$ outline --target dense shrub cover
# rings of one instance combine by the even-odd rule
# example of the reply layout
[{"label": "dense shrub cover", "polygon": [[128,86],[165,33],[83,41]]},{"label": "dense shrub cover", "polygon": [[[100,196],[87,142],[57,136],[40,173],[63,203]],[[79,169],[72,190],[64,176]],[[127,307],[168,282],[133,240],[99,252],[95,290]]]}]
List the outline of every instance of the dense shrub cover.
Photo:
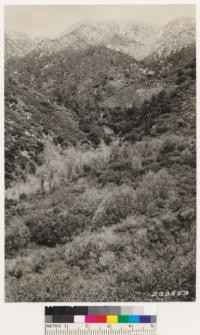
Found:
[{"label": "dense shrub cover", "polygon": [[61,218],[56,215],[52,213],[48,214],[46,213],[42,216],[36,216],[26,221],[26,225],[29,229],[32,242],[34,242],[40,245],[44,245],[49,246],[51,247],[56,246],[57,243],[64,243],[69,238],[67,229],[65,228],[65,224],[61,219]]},{"label": "dense shrub cover", "polygon": [[6,255],[15,255],[15,254],[18,250],[22,248],[27,247],[30,242],[30,237],[31,239],[30,233],[26,226],[22,223],[18,222],[13,222],[13,223],[6,227],[5,238],[5,249]]}]

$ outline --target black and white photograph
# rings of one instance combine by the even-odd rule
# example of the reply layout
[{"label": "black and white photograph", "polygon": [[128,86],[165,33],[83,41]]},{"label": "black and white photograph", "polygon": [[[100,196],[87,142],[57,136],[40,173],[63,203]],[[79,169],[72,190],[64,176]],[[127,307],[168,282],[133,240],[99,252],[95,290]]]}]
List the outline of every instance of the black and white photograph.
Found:
[{"label": "black and white photograph", "polygon": [[148,5],[8,5],[4,6],[4,66],[5,188],[5,302],[180,302],[196,300],[196,32],[195,5],[176,4]]}]

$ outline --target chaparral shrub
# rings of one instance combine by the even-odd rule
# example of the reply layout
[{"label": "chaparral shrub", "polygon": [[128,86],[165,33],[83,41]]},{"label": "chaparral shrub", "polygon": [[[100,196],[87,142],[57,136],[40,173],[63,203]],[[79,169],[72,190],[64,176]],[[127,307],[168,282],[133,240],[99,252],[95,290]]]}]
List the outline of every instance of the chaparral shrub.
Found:
[{"label": "chaparral shrub", "polygon": [[124,218],[132,212],[134,208],[134,194],[132,188],[127,186],[123,186],[115,188],[110,194],[109,194],[103,199],[96,211],[92,220],[92,225],[97,228],[98,228],[105,225],[106,226],[113,225],[111,224],[116,224],[120,219]]},{"label": "chaparral shrub", "polygon": [[30,231],[31,241],[39,245],[45,245],[51,247],[55,247],[57,243],[58,244],[61,243],[65,243],[67,239],[68,241],[69,235],[67,229],[64,222],[61,217],[56,215],[52,213],[48,214],[49,213],[44,213],[46,214],[41,214],[34,216],[26,221],[26,225],[29,229]]},{"label": "chaparral shrub", "polygon": [[27,247],[30,242],[30,238],[31,238],[29,229],[26,226],[26,225],[17,221],[16,223],[14,220],[14,222],[7,226],[6,225],[5,236],[5,252],[7,256],[12,255],[14,255],[18,250],[22,248]]}]

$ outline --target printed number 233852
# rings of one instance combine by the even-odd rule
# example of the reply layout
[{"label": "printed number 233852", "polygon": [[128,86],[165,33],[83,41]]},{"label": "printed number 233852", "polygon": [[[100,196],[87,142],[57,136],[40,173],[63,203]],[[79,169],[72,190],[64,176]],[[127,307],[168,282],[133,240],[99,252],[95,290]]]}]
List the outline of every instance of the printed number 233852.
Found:
[{"label": "printed number 233852", "polygon": [[188,290],[179,290],[181,291],[174,290],[170,291],[166,290],[167,291],[154,291],[151,296],[154,297],[166,297],[173,296],[171,297],[176,296],[186,296],[190,293],[189,292]]}]

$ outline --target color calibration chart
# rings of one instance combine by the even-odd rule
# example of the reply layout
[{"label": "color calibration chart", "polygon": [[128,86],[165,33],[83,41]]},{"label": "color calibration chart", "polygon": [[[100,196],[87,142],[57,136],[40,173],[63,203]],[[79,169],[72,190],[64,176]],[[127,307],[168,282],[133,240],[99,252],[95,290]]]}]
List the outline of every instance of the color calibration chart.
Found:
[{"label": "color calibration chart", "polygon": [[134,306],[61,306],[45,307],[45,335],[157,335],[157,316],[155,310],[155,306],[151,305],[139,306]]}]

